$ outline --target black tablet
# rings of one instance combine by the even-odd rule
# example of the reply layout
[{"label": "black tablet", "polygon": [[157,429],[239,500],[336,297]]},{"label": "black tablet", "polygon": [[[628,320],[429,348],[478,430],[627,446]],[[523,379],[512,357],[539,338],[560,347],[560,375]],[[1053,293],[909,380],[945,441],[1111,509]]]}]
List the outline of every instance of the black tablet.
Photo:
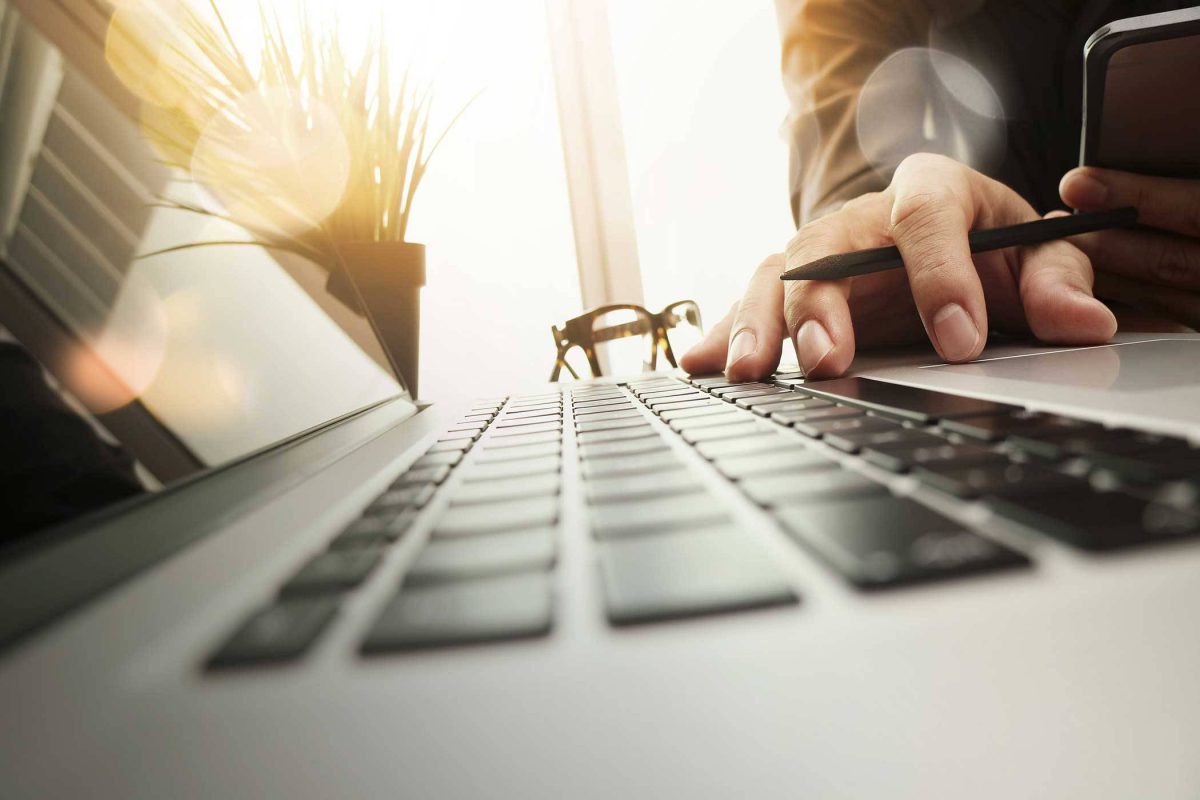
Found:
[{"label": "black tablet", "polygon": [[1081,148],[1081,164],[1167,177],[1200,178],[1200,6],[1187,9],[1118,20],[1094,32],[1085,45],[1084,121]]}]

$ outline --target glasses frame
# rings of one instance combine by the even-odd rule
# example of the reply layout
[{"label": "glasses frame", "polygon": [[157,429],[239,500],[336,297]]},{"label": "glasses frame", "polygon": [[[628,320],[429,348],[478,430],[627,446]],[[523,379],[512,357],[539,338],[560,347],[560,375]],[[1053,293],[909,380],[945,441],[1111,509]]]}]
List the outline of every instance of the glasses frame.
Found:
[{"label": "glasses frame", "polygon": [[[679,300],[671,303],[657,313],[651,312],[643,306],[634,304],[610,304],[591,309],[559,326],[550,326],[557,350],[555,362],[549,382],[557,382],[564,366],[574,379],[579,380],[580,376],[566,360],[567,355],[574,346],[582,349],[594,377],[603,377],[603,370],[596,352],[596,343],[634,336],[651,336],[650,352],[644,366],[650,371],[656,370],[659,349],[671,366],[675,369],[678,365],[667,334],[676,324],[670,313],[679,306],[690,305],[695,309],[695,326],[702,331],[703,325],[699,307],[693,300]],[[639,314],[639,320],[594,330],[593,323],[596,318],[605,314],[622,310],[632,310]]]}]

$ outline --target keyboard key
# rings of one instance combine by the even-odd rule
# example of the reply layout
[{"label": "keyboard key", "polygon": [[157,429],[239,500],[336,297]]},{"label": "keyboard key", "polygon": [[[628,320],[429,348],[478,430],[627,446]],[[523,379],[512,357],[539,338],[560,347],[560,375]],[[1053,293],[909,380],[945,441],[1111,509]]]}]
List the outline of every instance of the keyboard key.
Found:
[{"label": "keyboard key", "polygon": [[541,417],[529,419],[506,420],[502,417],[493,427],[493,436],[499,436],[507,433],[516,434],[522,434],[528,432],[537,432],[547,430],[561,429],[562,423],[560,417],[556,416]]},{"label": "keyboard key", "polygon": [[942,429],[970,438],[990,442],[1000,441],[1010,434],[1026,432],[1044,427],[1051,427],[1050,417],[1036,412],[1019,411],[1008,415],[968,417],[944,420],[939,424]]},{"label": "keyboard key", "polygon": [[630,440],[658,436],[657,432],[650,424],[641,424],[631,427],[597,431],[582,432],[577,435],[577,439],[580,444],[595,444],[605,442]]},{"label": "keyboard key", "polygon": [[764,383],[739,383],[721,387],[713,387],[709,390],[712,395],[724,399],[728,398],[733,395],[740,395],[745,392],[750,392],[772,390],[777,390],[779,387]]},{"label": "keyboard key", "polygon": [[766,431],[763,434],[747,438],[702,443],[696,446],[697,451],[705,458],[710,460],[734,456],[763,454],[781,450],[804,449],[803,445],[792,436]]},{"label": "keyboard key", "polygon": [[805,385],[805,390],[815,395],[871,411],[884,416],[912,421],[921,424],[930,424],[942,419],[1008,414],[1017,409],[1013,406],[951,394],[939,391],[896,384],[867,378],[843,378],[834,380],[812,382]]},{"label": "keyboard key", "polygon": [[656,436],[623,441],[595,443],[591,444],[583,443],[579,445],[579,454],[581,459],[586,460],[602,458],[638,456],[660,450],[667,449],[668,445],[661,437]]},{"label": "keyboard key", "polygon": [[[829,434],[847,434],[893,432],[904,429],[897,422],[873,417],[859,416],[822,420],[811,422],[796,423],[794,427],[800,433],[815,438],[822,438]],[[847,452],[856,452],[858,448],[852,448]],[[847,450],[846,446],[837,448]]]},{"label": "keyboard key", "polygon": [[739,415],[738,409],[722,402],[714,401],[709,403],[687,408],[662,412],[659,416],[663,421],[672,422],[679,420],[720,415]]},{"label": "keyboard key", "polygon": [[387,491],[374,500],[364,513],[368,516],[383,515],[394,515],[406,508],[420,508],[427,504],[436,490],[436,486],[432,484],[417,484]]},{"label": "keyboard key", "polygon": [[489,438],[483,445],[484,451],[532,445],[561,442],[561,433],[555,430],[518,434],[512,434]]},{"label": "keyboard key", "polygon": [[364,547],[331,550],[318,554],[305,564],[282,588],[282,594],[289,595],[337,592],[354,587],[364,581],[382,559],[382,549]]},{"label": "keyboard key", "polygon": [[599,539],[606,539],[692,528],[698,525],[725,521],[728,517],[724,506],[709,494],[689,494],[675,497],[658,497],[648,500],[606,504],[592,507],[591,516],[594,536]]},{"label": "keyboard key", "polygon": [[731,407],[729,407],[730,414],[712,415],[671,420],[669,426],[677,432],[713,427],[724,427],[752,422],[759,419]]},{"label": "keyboard key", "polygon": [[630,475],[657,474],[664,470],[680,469],[684,466],[674,451],[668,449],[641,455],[631,459],[598,459],[581,462],[580,469],[585,478],[590,479]]},{"label": "keyboard key", "polygon": [[594,504],[629,501],[700,492],[704,489],[701,482],[687,469],[665,471],[655,475],[650,480],[644,475],[638,474],[589,479],[586,485],[586,491],[589,501]]},{"label": "keyboard key", "polygon": [[481,464],[477,463],[468,467],[464,476],[464,482],[468,483],[473,482],[507,479],[547,473],[558,473],[561,466],[561,458],[557,455],[539,457],[510,462],[504,462],[489,464]]},{"label": "keyboard key", "polygon": [[451,497],[450,505],[468,505],[480,503],[488,503],[532,497],[557,495],[560,488],[560,480],[558,471],[539,474],[490,480],[477,481],[461,484]]},{"label": "keyboard key", "polygon": [[514,423],[523,423],[523,425],[537,425],[548,422],[563,422],[563,417],[562,411],[556,410],[552,411],[530,411],[526,413],[505,414],[496,418],[496,428],[508,428],[514,426]]},{"label": "keyboard key", "polygon": [[405,534],[414,521],[418,513],[416,509],[410,508],[388,515],[363,516],[351,524],[331,542],[331,548],[353,548],[380,545],[395,541]]},{"label": "keyboard key", "polygon": [[670,397],[679,397],[692,396],[696,394],[696,390],[690,388],[682,385],[677,385],[667,388],[660,388],[655,390],[635,392],[638,398],[645,402],[651,400],[655,400]]},{"label": "keyboard key", "polygon": [[599,561],[607,618],[614,626],[793,604],[799,600],[785,576],[755,541],[731,527],[712,527],[703,530],[603,543],[599,546]]},{"label": "keyboard key", "polygon": [[599,415],[603,415],[621,411],[632,410],[636,408],[634,402],[626,399],[618,403],[594,408],[575,409],[574,416],[577,421],[582,421],[597,417]]},{"label": "keyboard key", "polygon": [[561,403],[555,402],[535,405],[513,407],[509,407],[504,410],[499,417],[499,419],[515,418],[546,415],[561,416],[563,407]]},{"label": "keyboard key", "polygon": [[576,428],[582,430],[585,425],[594,425],[597,423],[609,422],[628,419],[638,419],[645,421],[643,414],[634,407],[617,411],[607,411],[600,413],[589,414],[581,418],[576,418]]},{"label": "keyboard key", "polygon": [[597,410],[607,408],[614,406],[628,406],[632,405],[628,398],[621,396],[613,398],[607,398],[594,400],[578,401],[573,402],[573,408],[576,414],[584,410]]},{"label": "keyboard key", "polygon": [[1036,465],[1019,463],[999,458],[970,463],[931,461],[914,466],[914,475],[923,482],[941,491],[965,498],[973,498],[987,495],[1014,496],[1087,488],[1087,483],[1081,479]]},{"label": "keyboard key", "polygon": [[365,655],[419,648],[525,638],[546,635],[552,624],[552,599],[550,578],[541,571],[493,578],[410,587],[406,585],[385,607],[361,647]]},{"label": "keyboard key", "polygon": [[680,410],[693,410],[701,408],[727,405],[722,402],[722,401],[703,395],[694,399],[689,399],[678,402],[667,402],[656,405],[653,409],[656,413],[661,414],[665,412]]},{"label": "keyboard key", "polygon": [[957,523],[909,499],[889,495],[843,502],[788,506],[778,511],[778,517],[788,532],[853,584],[864,589],[877,589],[1028,565],[1028,560],[1021,554],[967,530]]},{"label": "keyboard key", "polygon": [[689,376],[688,382],[696,386],[710,387],[731,385],[727,378],[723,375],[714,375],[710,376]]},{"label": "keyboard key", "polygon": [[751,500],[762,506],[774,506],[856,495],[883,494],[887,491],[884,486],[857,473],[845,469],[833,470],[814,469],[809,471],[746,477],[738,484]]},{"label": "keyboard key", "polygon": [[918,436],[908,436],[892,441],[874,441],[863,443],[861,453],[864,460],[891,471],[899,473],[905,472],[917,465],[935,461],[944,466],[960,466],[989,461],[1002,463],[1009,461],[1006,456],[980,444],[957,444],[938,436],[922,433]]},{"label": "keyboard key", "polygon": [[739,439],[751,436],[761,435],[764,431],[770,432],[769,427],[763,428],[770,423],[760,423],[752,418],[747,421],[743,421],[721,426],[709,426],[697,428],[689,428],[681,432],[682,438],[690,444],[729,439]]},{"label": "keyboard key", "polygon": [[806,408],[795,411],[775,411],[770,416],[771,420],[782,425],[789,426],[799,423],[809,423],[831,419],[857,417],[864,416],[864,412],[860,410],[841,406],[832,406],[821,408]]},{"label": "keyboard key", "polygon": [[483,423],[455,423],[447,430],[447,434],[453,437],[455,434],[470,435],[474,434],[476,437],[489,426]]},{"label": "keyboard key", "polygon": [[445,452],[427,453],[416,460],[412,466],[413,469],[423,469],[427,467],[440,466],[444,466],[451,467],[457,465],[461,460],[464,454],[460,451]]},{"label": "keyboard key", "polygon": [[[945,439],[934,435],[926,431],[901,427],[894,422],[891,427],[879,427],[867,426],[865,430],[835,431],[826,432],[822,438],[829,445],[844,452],[857,453],[869,447],[915,448],[920,447],[931,447],[949,443]],[[852,419],[838,421],[849,423],[859,420]]]},{"label": "keyboard key", "polygon": [[234,633],[208,661],[208,668],[220,668],[287,661],[300,657],[307,651],[337,611],[338,603],[336,596],[314,596],[311,597],[283,599],[255,613]]},{"label": "keyboard key", "polygon": [[442,483],[449,474],[451,467],[444,465],[433,465],[421,468],[410,469],[401,475],[391,484],[391,488],[398,488],[417,484],[430,483]]},{"label": "keyboard key", "polygon": [[477,578],[519,572],[550,570],[556,561],[555,532],[553,528],[536,529],[460,539],[434,540],[427,545],[407,571],[404,580],[405,585]]},{"label": "keyboard key", "polygon": [[715,459],[714,465],[727,479],[738,480],[757,475],[777,475],[785,473],[807,472],[812,470],[841,469],[840,465],[819,452],[805,448],[795,448],[787,450],[748,456],[734,456]]},{"label": "keyboard key", "polygon": [[638,412],[634,411],[626,414],[623,418],[614,419],[605,421],[592,421],[576,423],[575,428],[580,433],[634,428],[648,425],[646,418]]},{"label": "keyboard key", "polygon": [[1081,549],[1093,551],[1104,551],[1194,536],[1200,533],[1200,516],[1165,503],[1156,502],[1117,492],[1095,492],[1083,485],[1075,489],[986,499],[996,513],[1019,522],[1039,532]]},{"label": "keyboard key", "polygon": [[773,393],[737,400],[736,405],[742,408],[751,409],[766,405],[780,406],[787,403],[800,404],[796,407],[802,407],[806,405],[819,407],[834,405],[827,401],[815,399],[786,389],[781,389]]},{"label": "keyboard key", "polygon": [[784,413],[834,407],[834,404],[824,400],[812,399],[798,399],[794,397],[774,396],[761,399],[767,401],[751,407],[753,413],[760,416],[769,417],[776,412]]},{"label": "keyboard key", "polygon": [[647,407],[655,411],[688,407],[688,403],[701,402],[709,402],[713,399],[701,391],[693,390],[684,395],[675,395],[658,399],[652,398],[643,402]]},{"label": "keyboard key", "polygon": [[553,525],[558,519],[558,498],[554,496],[510,500],[502,502],[470,505],[455,505],[448,509],[436,524],[433,533],[433,537],[469,536]]},{"label": "keyboard key", "polygon": [[427,453],[450,452],[464,452],[470,449],[474,443],[474,438],[465,437],[463,438],[457,438],[440,440],[434,444],[426,451]]},{"label": "keyboard key", "polygon": [[561,450],[561,444],[557,441],[507,448],[485,449],[481,452],[476,460],[478,464],[489,464],[558,455]]},{"label": "keyboard key", "polygon": [[494,441],[499,439],[528,436],[533,434],[561,432],[563,427],[561,421],[556,420],[541,423],[510,427],[497,427],[492,433],[490,439]]},{"label": "keyboard key", "polygon": [[760,401],[770,398],[791,398],[795,395],[790,390],[779,388],[774,388],[770,389],[759,390],[752,393],[739,393],[727,395],[722,399],[729,400],[733,400],[738,407],[749,409],[753,407],[754,401]]},{"label": "keyboard key", "polygon": [[1124,480],[1132,482],[1156,482],[1176,480],[1188,480],[1200,485],[1200,451],[1193,449],[1145,452],[1124,456],[1103,452],[1094,452],[1086,454],[1084,458],[1092,465],[1116,474]]}]

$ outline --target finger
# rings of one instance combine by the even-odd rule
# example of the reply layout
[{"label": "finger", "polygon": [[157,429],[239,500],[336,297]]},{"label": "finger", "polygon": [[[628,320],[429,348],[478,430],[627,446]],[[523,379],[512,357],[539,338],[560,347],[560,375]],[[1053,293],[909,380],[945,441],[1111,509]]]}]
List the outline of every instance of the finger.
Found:
[{"label": "finger", "polygon": [[1135,308],[1177,321],[1194,329],[1200,328],[1200,293],[1186,292],[1148,284],[1122,276],[1108,273],[1096,273],[1096,294],[1126,303]]},{"label": "finger", "polygon": [[1137,207],[1140,224],[1189,236],[1200,237],[1200,181],[1138,175],[1132,173],[1088,167],[1079,167],[1068,172],[1060,182],[1060,196],[1070,207],[1083,211],[1091,211],[1130,206]]},{"label": "finger", "polygon": [[738,308],[738,303],[734,303],[729,312],[717,323],[709,329],[705,336],[679,359],[679,366],[691,375],[711,374],[720,372],[725,364],[730,330]]},{"label": "finger", "polygon": [[[855,351],[855,335],[848,302],[851,280],[836,281],[790,281],[785,288],[784,316],[788,332],[793,341],[798,361],[807,378],[827,378],[840,376],[851,364]],[[852,221],[865,219],[862,214],[851,211],[836,213],[803,227],[794,237],[788,248],[799,261],[806,262],[831,254],[856,249]],[[873,214],[880,216],[885,210],[886,199],[881,197],[876,202],[882,207]]]},{"label": "finger", "polygon": [[1059,240],[1021,250],[1020,291],[1022,304],[1030,328],[1041,341],[1062,344],[1098,344],[1109,340],[1117,330],[1117,319],[1104,304],[1094,298],[1092,293],[1093,279],[1092,267],[1084,253],[1069,242]]},{"label": "finger", "polygon": [[891,187],[894,197],[891,219],[892,235],[902,255],[914,299],[928,335],[942,357],[951,363],[969,360],[978,355],[986,342],[987,320],[984,293],[969,250],[967,233],[975,222],[976,205],[966,172],[955,162],[939,156],[921,154],[907,159],[897,168]]},{"label": "finger", "polygon": [[775,254],[765,259],[755,272],[741,301],[731,327],[725,373],[730,382],[756,380],[770,374],[779,363],[783,338],[786,332],[782,311],[783,297],[783,282],[779,277],[786,265],[783,254]]},{"label": "finger", "polygon": [[1200,240],[1165,232],[1142,230],[1114,230],[1073,237],[1069,240],[1086,253],[1097,271],[1109,272],[1164,286],[1193,291],[1200,291]]}]

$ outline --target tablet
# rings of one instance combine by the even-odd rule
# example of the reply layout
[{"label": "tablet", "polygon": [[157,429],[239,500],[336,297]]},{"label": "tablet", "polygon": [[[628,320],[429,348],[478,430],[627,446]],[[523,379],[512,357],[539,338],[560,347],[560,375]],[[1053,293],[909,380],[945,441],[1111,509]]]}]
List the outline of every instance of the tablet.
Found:
[{"label": "tablet", "polygon": [[1200,179],[1200,6],[1182,10],[1123,19],[1102,27],[1089,38],[1084,49],[1084,118],[1081,149],[1081,164],[1151,175]]}]

